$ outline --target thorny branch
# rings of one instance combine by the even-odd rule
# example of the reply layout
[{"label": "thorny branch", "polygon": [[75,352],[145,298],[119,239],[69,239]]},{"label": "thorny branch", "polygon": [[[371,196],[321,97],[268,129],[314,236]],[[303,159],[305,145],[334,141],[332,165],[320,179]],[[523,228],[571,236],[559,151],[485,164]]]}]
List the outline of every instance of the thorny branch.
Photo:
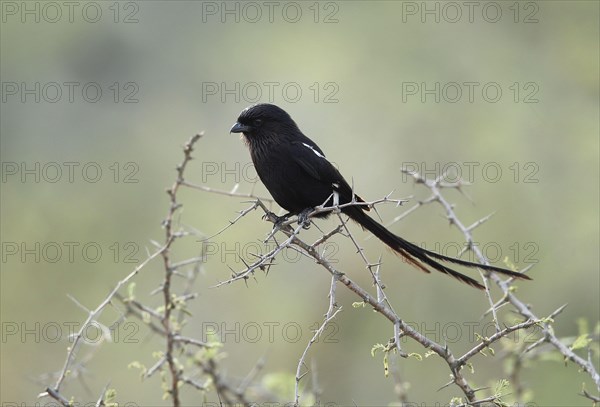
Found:
[{"label": "thorny branch", "polygon": [[161,253],[163,259],[165,274],[165,278],[162,284],[162,288],[164,303],[164,313],[162,316],[161,321],[166,337],[166,352],[162,360],[167,363],[171,376],[170,397],[171,395],[175,407],[180,406],[179,389],[179,384],[181,380],[182,370],[178,365],[174,355],[174,351],[176,343],[177,330],[173,328],[172,312],[177,306],[174,301],[174,297],[171,291],[171,283],[174,270],[170,255],[170,249],[173,242],[176,238],[182,236],[182,232],[174,232],[173,227],[173,219],[175,214],[181,205],[177,202],[177,193],[184,181],[184,172],[188,163],[191,159],[191,154],[193,150],[193,146],[202,135],[197,133],[184,147],[184,158],[182,163],[176,167],[177,173],[177,177],[175,182],[171,188],[167,190],[170,200],[169,210],[166,218],[163,224],[165,232],[165,249]]},{"label": "thorny branch", "polygon": [[[453,207],[440,192],[440,188],[454,188],[460,190],[462,184],[460,182],[452,183],[447,183],[443,182],[439,179],[435,180],[428,180],[417,173],[404,170],[404,172],[412,176],[417,183],[422,184],[431,191],[431,197],[423,202],[438,202],[444,209],[448,219],[452,225],[456,226],[464,236],[470,250],[472,250],[480,261],[487,264],[487,260],[477,245],[474,244],[474,240],[472,234],[473,229],[482,224],[487,218],[469,227],[465,227],[455,214]],[[544,321],[541,323],[543,335],[541,340],[535,343],[533,347],[530,346],[526,351],[530,351],[543,343],[550,343],[564,356],[566,360],[570,360],[579,366],[584,372],[588,373],[600,392],[600,376],[590,358],[587,360],[579,356],[559,339],[555,335],[549,321]],[[503,291],[503,297],[501,303],[509,303],[524,317],[532,321],[542,321],[533,312],[530,307],[518,299],[511,288],[512,278],[504,280],[494,273],[490,273],[489,275],[485,275],[486,280],[490,279]],[[492,301],[492,310],[498,308],[500,304],[494,304]],[[560,312],[565,306],[554,312],[551,317]]]},{"label": "thorny branch", "polygon": [[[557,338],[552,332],[549,321],[557,313],[545,318],[539,318],[524,304],[515,295],[511,287],[512,279],[503,280],[494,273],[481,273],[485,283],[487,297],[490,303],[490,309],[497,332],[488,338],[482,338],[477,345],[460,357],[456,357],[449,348],[428,338],[405,323],[394,310],[385,294],[379,273],[380,261],[374,263],[368,260],[363,250],[348,228],[340,212],[341,208],[348,205],[367,205],[371,207],[391,200],[387,196],[381,200],[363,203],[355,202],[332,207],[317,207],[308,217],[327,211],[337,212],[341,224],[311,245],[300,239],[298,234],[302,227],[291,228],[293,221],[289,220],[275,230],[285,233],[287,239],[239,272],[233,271],[231,278],[216,285],[216,288],[241,279],[246,280],[258,269],[268,268],[278,253],[286,247],[299,248],[332,275],[333,281],[338,280],[392,323],[394,327],[394,335],[387,347],[388,351],[393,349],[399,352],[401,356],[408,356],[399,348],[401,336],[409,337],[435,353],[445,361],[451,372],[452,381],[446,385],[454,384],[460,388],[469,405],[478,405],[491,401],[500,401],[501,394],[478,400],[475,395],[480,389],[474,389],[462,373],[462,368],[468,364],[470,359],[494,343],[514,332],[538,325],[543,328],[544,338],[539,342],[550,342],[569,360],[573,361],[592,377],[600,389],[597,373],[591,361],[587,361],[577,355]],[[376,298],[330,264],[317,250],[318,244],[338,233],[350,238],[366,267],[371,273],[376,290]],[[427,180],[413,173],[418,182],[430,189],[433,195],[406,211],[409,214],[422,205],[437,202],[442,205],[450,222],[462,232],[467,242],[468,249],[473,250],[481,262],[488,263],[474,242],[472,236],[473,230],[487,221],[490,215],[467,227],[456,217],[452,205],[441,195],[440,188],[461,188],[463,183],[450,183],[443,181],[443,176],[434,180]],[[496,311],[506,303],[511,303],[524,318],[522,322],[502,328]],[[299,382],[307,372],[301,374],[301,367],[305,365],[305,358],[308,350],[314,342],[314,336],[309,342],[299,361],[296,377],[295,405],[299,405]],[[503,300],[495,303],[492,298],[489,285],[490,281],[497,284],[505,294]],[[257,200],[252,209],[259,207],[265,212],[265,217],[270,220],[274,219],[264,204]],[[329,321],[331,305],[321,328]],[[404,201],[395,201],[398,205]]]},{"label": "thorny branch", "polygon": [[[173,186],[167,190],[169,197],[169,210],[163,224],[165,231],[165,241],[163,245],[153,242],[157,249],[117,284],[94,310],[88,310],[74,298],[69,297],[88,314],[79,331],[71,337],[66,359],[62,370],[56,374],[57,380],[53,386],[49,386],[38,396],[52,398],[65,407],[72,407],[78,403],[62,393],[66,379],[75,377],[77,372],[89,358],[77,363],[78,352],[84,339],[85,330],[92,324],[100,324],[98,320],[105,309],[116,299],[126,307],[123,317],[132,316],[144,321],[152,333],[165,337],[166,350],[156,363],[145,371],[144,377],[150,377],[166,365],[171,378],[168,393],[174,406],[181,405],[180,390],[181,384],[186,384],[198,390],[207,391],[211,386],[185,374],[182,366],[175,356],[177,350],[188,359],[196,361],[202,373],[209,377],[221,399],[249,405],[245,392],[251,382],[244,383],[245,388],[238,388],[232,384],[220,373],[217,363],[213,359],[198,360],[197,355],[185,346],[206,349],[210,349],[215,345],[179,334],[186,302],[197,297],[192,291],[192,286],[204,259],[200,256],[177,262],[171,261],[171,249],[177,239],[190,236],[197,236],[197,232],[174,228],[176,212],[183,206],[177,200],[177,193],[182,186],[187,184],[184,178],[184,171],[192,158],[191,153],[196,142],[201,138],[203,134],[196,134],[184,146],[184,158],[176,168],[177,176]],[[162,256],[165,272],[163,282],[155,292],[161,292],[163,296],[164,306],[156,309],[121,294],[123,288],[131,285],[140,272],[153,260]],[[185,278],[186,285],[182,294],[178,295],[173,292],[172,279],[176,275]],[[95,405],[105,405],[108,384],[102,391],[96,401]],[[180,270],[184,267],[191,270],[184,276]]]},{"label": "thorny branch", "polygon": [[[514,331],[528,328],[540,322],[539,320],[527,320],[513,327],[509,327],[490,338],[484,339],[483,345],[478,345],[477,350],[463,358],[456,358],[448,347],[431,340],[403,321],[393,309],[385,296],[378,272],[373,272],[373,279],[378,291],[375,297],[333,266],[318,250],[317,245],[310,245],[299,238],[298,234],[302,227],[298,226],[294,229],[289,225],[293,221],[289,221],[287,225],[278,229],[288,237],[275,248],[241,271],[233,273],[232,277],[226,281],[219,283],[217,287],[242,279],[247,279],[254,271],[271,263],[278,252],[289,246],[295,246],[301,249],[331,274],[333,281],[339,281],[361,298],[363,302],[372,306],[374,310],[386,317],[394,326],[394,336],[391,340],[388,349],[396,349],[400,351],[402,356],[407,356],[399,350],[399,338],[406,335],[444,359],[449,367],[453,378],[452,382],[460,388],[469,402],[477,402],[475,395],[477,390],[472,388],[461,371],[467,359],[478,353],[482,349],[487,347],[492,343]],[[296,378],[296,395],[295,404],[299,405],[298,385],[300,380],[306,373],[300,375],[300,368],[304,365],[304,361],[307,351],[317,337],[313,337],[301,357],[298,366]],[[355,244],[362,256],[362,250],[342,219],[342,227]],[[314,213],[319,213],[325,210],[339,211],[339,207],[317,208]],[[363,256],[366,267],[370,269],[378,266],[379,263],[371,263]],[[267,208],[258,200],[257,205],[264,210],[267,218],[270,218]],[[329,316],[331,308],[331,303],[325,321],[321,328],[330,320]],[[367,203],[372,205],[388,200],[384,199],[375,203]]]},{"label": "thorny branch", "polygon": [[310,340],[301,356],[296,370],[295,385],[295,405],[299,405],[300,393],[300,380],[309,372],[301,373],[302,367],[304,367],[307,354],[310,348],[318,339],[325,329],[328,323],[334,319],[337,314],[341,311],[341,307],[338,307],[336,300],[336,285],[339,278],[339,274],[332,275],[331,284],[329,295],[329,307],[325,315],[323,323],[318,328]]},{"label": "thorny branch", "polygon": [[60,373],[57,382],[53,387],[49,387],[42,393],[38,397],[50,396],[56,400],[64,406],[71,406],[71,403],[60,393],[60,389],[74,362],[78,351],[83,339],[85,330],[94,322],[97,320],[107,305],[109,305],[120,289],[127,284],[151,261],[162,253],[166,249],[165,245],[151,255],[123,279],[119,281],[115,287],[100,304],[96,309],[89,311],[87,319],[83,323],[81,328],[71,340],[71,344],[68,349],[66,359],[63,368]]},{"label": "thorny branch", "polygon": [[[394,334],[385,347],[385,352],[397,352],[404,357],[409,356],[400,349],[401,337],[410,338],[427,350],[436,354],[444,361],[451,373],[451,381],[442,387],[455,384],[467,400],[455,406],[475,406],[487,403],[501,403],[502,393],[477,399],[476,393],[482,389],[473,388],[463,373],[463,368],[471,363],[472,358],[513,332],[524,330],[536,325],[542,327],[542,337],[522,352],[527,353],[545,343],[549,344],[589,375],[600,390],[600,377],[592,361],[591,349],[586,360],[578,355],[555,335],[551,325],[552,319],[563,310],[564,306],[545,318],[536,317],[530,307],[517,298],[512,287],[512,279],[503,280],[494,273],[482,273],[496,332],[489,337],[482,337],[476,345],[461,356],[456,356],[447,345],[432,340],[402,320],[387,298],[380,273],[381,260],[370,262],[348,227],[341,210],[346,205],[367,205],[372,208],[385,203],[403,204],[405,200],[393,200],[389,196],[370,202],[356,202],[330,207],[318,206],[309,217],[327,211],[336,213],[340,221],[339,225],[310,244],[301,239],[298,234],[303,226],[294,224],[293,218],[278,225],[266,239],[276,241],[276,246],[265,254],[256,256],[256,260],[238,272],[233,270],[230,278],[214,286],[221,287],[239,280],[247,281],[257,270],[269,270],[278,254],[286,248],[294,249],[314,261],[330,274],[329,304],[322,323],[317,329],[300,357],[296,370],[294,404],[299,406],[301,397],[300,384],[305,375],[313,369],[313,381],[316,376],[313,368],[308,370],[306,358],[310,349],[327,326],[342,309],[336,302],[336,287],[339,282],[392,324]],[[179,238],[198,234],[174,227],[176,213],[182,206],[177,200],[177,192],[183,187],[214,194],[251,199],[251,206],[239,212],[236,218],[209,239],[224,232],[255,210],[261,209],[269,221],[275,222],[276,218],[263,202],[273,204],[272,199],[259,197],[252,193],[238,193],[238,184],[228,191],[214,189],[186,181],[183,174],[190,160],[194,145],[202,135],[193,136],[184,147],[184,159],[177,169],[177,179],[171,188],[167,190],[170,200],[168,214],[163,224],[165,229],[165,242],[141,264],[117,284],[97,308],[89,312],[81,328],[72,339],[63,368],[59,373],[57,381],[40,395],[51,397],[64,406],[73,406],[72,402],[61,393],[61,387],[74,366],[85,328],[97,320],[104,309],[115,299],[120,299],[125,307],[125,316],[131,315],[145,320],[151,332],[165,338],[166,349],[162,357],[144,373],[148,378],[165,366],[169,375],[168,394],[175,406],[181,406],[180,387],[184,384],[201,391],[214,388],[222,404],[240,403],[244,405],[251,405],[245,393],[264,365],[264,360],[259,361],[255,367],[239,385],[233,385],[219,372],[218,363],[214,359],[198,360],[190,348],[209,349],[214,345],[180,334],[184,304],[196,296],[190,289],[203,260],[202,256],[175,262],[171,260],[172,245]],[[444,176],[432,180],[407,171],[415,180],[431,192],[430,197],[418,203],[394,219],[392,223],[399,221],[424,205],[437,202],[442,206],[450,222],[464,235],[468,250],[472,250],[481,262],[487,262],[473,239],[472,232],[487,220],[489,216],[466,227],[457,217],[452,206],[441,193],[441,188],[454,188],[462,192],[463,182],[451,183],[444,181]],[[322,244],[337,235],[349,238],[372,277],[375,294],[357,284],[340,270],[336,269],[319,249]],[[163,283],[156,291],[162,293],[164,305],[159,311],[132,298],[125,298],[118,292],[126,285],[151,261],[158,256],[162,257],[165,271]],[[510,304],[523,317],[522,321],[510,326],[501,327],[497,314],[497,309]],[[180,275],[180,268],[193,267],[185,292],[178,296],[172,290],[173,276]],[[190,376],[177,359],[176,354],[194,360],[199,372]],[[489,287],[490,282],[502,289],[503,296],[499,301],[493,301]],[[581,395],[595,402],[600,399],[584,389]],[[104,405],[107,386],[97,400],[97,404]],[[286,238],[277,242],[275,235],[281,232]],[[208,379],[201,381],[195,376],[199,373]]]}]

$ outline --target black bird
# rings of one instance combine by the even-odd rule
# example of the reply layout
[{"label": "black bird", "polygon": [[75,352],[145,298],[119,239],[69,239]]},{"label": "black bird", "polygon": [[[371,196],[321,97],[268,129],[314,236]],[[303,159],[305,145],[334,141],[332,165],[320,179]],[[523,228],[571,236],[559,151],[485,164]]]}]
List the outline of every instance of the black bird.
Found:
[{"label": "black bird", "polygon": [[[358,196],[353,194],[353,190],[337,169],[327,160],[324,153],[313,141],[303,134],[289,114],[277,106],[270,104],[256,104],[243,110],[229,132],[242,133],[249,148],[252,160],[259,177],[278,204],[289,212],[284,218],[293,215],[298,215],[299,223],[306,223],[308,214],[316,207],[324,204],[327,206],[340,205],[352,202],[365,202]],[[452,276],[463,282],[480,289],[485,289],[479,282],[448,267],[440,262],[447,262],[499,273],[513,277],[530,280],[526,275],[499,267],[474,263],[442,255],[422,248],[392,233],[365,213],[369,208],[365,205],[351,205],[343,207],[342,212],[372,233],[393,250],[419,269],[429,273],[431,268]],[[327,217],[331,212],[324,212],[314,215],[318,217]]]}]

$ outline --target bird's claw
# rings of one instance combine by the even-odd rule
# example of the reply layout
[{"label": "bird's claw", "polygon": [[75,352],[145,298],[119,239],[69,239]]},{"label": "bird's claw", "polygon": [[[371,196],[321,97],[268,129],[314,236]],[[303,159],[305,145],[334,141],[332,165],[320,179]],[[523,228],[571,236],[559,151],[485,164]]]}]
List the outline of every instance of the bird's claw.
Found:
[{"label": "bird's claw", "polygon": [[287,221],[289,217],[288,215],[280,216],[278,216],[274,215],[276,219],[275,219],[273,228],[276,229],[280,229],[283,224],[283,223]]},{"label": "bird's claw", "polygon": [[282,225],[283,223],[287,221],[290,215],[291,214],[286,214],[282,216],[278,216],[276,215],[272,212],[268,212],[263,215],[263,219],[266,219],[270,221],[274,224],[272,229],[279,229]]},{"label": "bird's claw", "polygon": [[314,210],[312,208],[308,208],[298,214],[298,225],[302,225],[303,229],[309,229],[311,222],[309,218],[309,214]]}]

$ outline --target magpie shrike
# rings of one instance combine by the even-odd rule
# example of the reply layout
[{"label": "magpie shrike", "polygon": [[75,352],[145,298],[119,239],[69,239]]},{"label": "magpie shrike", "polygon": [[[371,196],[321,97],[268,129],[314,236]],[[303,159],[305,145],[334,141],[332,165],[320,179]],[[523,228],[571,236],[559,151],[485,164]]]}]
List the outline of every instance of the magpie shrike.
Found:
[{"label": "magpie shrike", "polygon": [[[271,104],[256,104],[243,110],[229,132],[234,133],[242,133],[258,175],[277,203],[289,212],[287,216],[298,215],[300,224],[307,220],[307,215],[316,207],[324,204],[330,206],[347,204],[353,202],[365,202],[353,190],[337,169],[329,162],[317,144],[303,134],[290,115],[280,108]],[[342,207],[341,211],[363,227],[372,233],[395,252],[403,257],[412,265],[428,273],[433,269],[451,276],[476,288],[484,289],[483,285],[474,279],[458,272],[443,263],[448,263],[495,272],[516,278],[530,280],[526,275],[499,267],[471,262],[442,255],[422,248],[392,233],[365,213],[370,209],[365,205],[350,205]],[[320,217],[327,217],[332,212],[321,212],[313,216]]]}]

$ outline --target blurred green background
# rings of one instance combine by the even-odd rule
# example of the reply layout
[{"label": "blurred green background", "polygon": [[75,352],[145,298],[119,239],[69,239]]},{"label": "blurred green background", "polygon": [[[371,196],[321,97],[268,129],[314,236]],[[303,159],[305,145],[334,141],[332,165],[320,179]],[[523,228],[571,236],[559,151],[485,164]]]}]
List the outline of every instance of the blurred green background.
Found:
[{"label": "blurred green background", "polygon": [[[87,316],[67,295],[91,309],[153,248],[150,240],[163,241],[160,223],[169,208],[165,188],[172,184],[183,143],[198,131],[205,131],[186,174],[191,182],[229,190],[238,182],[240,192],[268,193],[256,180],[245,145],[228,131],[242,108],[257,101],[275,103],[286,109],[368,201],[392,192],[398,198],[422,199],[428,195],[399,171],[404,164],[436,176],[443,167],[458,169],[474,184],[464,189],[474,202],[452,190],[446,193],[465,225],[495,211],[495,216],[474,234],[496,265],[506,257],[520,268],[532,265],[533,282],[518,283],[518,295],[542,317],[569,302],[554,326],[558,337],[577,336],[580,317],[593,327],[599,319],[599,92],[599,3],[587,1],[475,2],[472,9],[462,3],[373,1],[284,3],[202,2],[189,1],[83,2],[2,2],[1,36],[1,159],[2,163],[1,234],[2,403],[35,403],[37,394],[54,381],[49,375],[63,367],[70,325],[77,327]],[[243,265],[234,252],[248,259],[271,228],[256,212],[210,242],[212,250],[195,288],[200,295],[192,304],[186,335],[203,338],[208,327],[218,327],[227,357],[222,362],[229,378],[243,378],[259,358],[267,357],[263,373],[295,373],[297,360],[327,308],[329,275],[312,262],[290,253],[265,277],[216,289],[209,288]],[[338,302],[344,308],[329,333],[332,340],[315,344],[308,357],[316,363],[323,401],[346,405],[386,405],[397,400],[394,379],[384,377],[381,355],[370,357],[371,346],[388,341],[393,330],[379,314],[350,305],[358,299],[339,287]],[[475,340],[466,326],[481,332],[490,319],[479,319],[489,305],[483,294],[441,275],[423,275],[396,259],[378,242],[354,227],[372,261],[382,254],[387,293],[402,318],[415,324],[439,341],[457,336],[445,327],[460,327],[454,350],[469,350]],[[127,367],[134,360],[151,367],[153,352],[163,349],[162,341],[134,319],[131,325],[123,325],[113,343],[82,347],[80,358],[94,351],[83,379],[70,382],[62,391],[78,400],[94,400],[107,382],[117,389],[117,401],[165,406],[158,376],[141,383],[138,371]],[[530,400],[541,406],[590,405],[578,394],[584,381],[591,391],[596,386],[573,366],[564,366],[559,357],[526,366],[521,381],[532,392]],[[392,370],[410,383],[409,400],[416,403],[446,403],[459,392],[452,387],[437,391],[448,379],[448,370],[438,358],[391,360]],[[241,199],[184,190],[181,195],[184,208],[180,220],[209,236],[218,231],[250,204]],[[462,244],[462,236],[447,224],[440,206],[422,208],[391,229],[412,241],[437,250]],[[337,266],[366,288],[371,286],[370,278],[349,243],[339,237],[331,247]],[[154,262],[136,280],[138,298],[151,306],[161,305],[160,297],[148,295],[162,280],[160,262]],[[476,386],[488,386],[503,375],[501,355],[493,358],[476,357],[477,373],[469,376]],[[190,405],[218,399],[186,388],[182,399]],[[386,224],[405,209],[386,206],[379,211]],[[108,324],[119,318],[119,305],[106,309],[101,322]],[[194,244],[173,252],[178,260],[199,251]],[[406,350],[425,353],[407,340]],[[334,220],[319,222],[321,228],[332,228]],[[317,237],[315,227],[305,236]]]}]

